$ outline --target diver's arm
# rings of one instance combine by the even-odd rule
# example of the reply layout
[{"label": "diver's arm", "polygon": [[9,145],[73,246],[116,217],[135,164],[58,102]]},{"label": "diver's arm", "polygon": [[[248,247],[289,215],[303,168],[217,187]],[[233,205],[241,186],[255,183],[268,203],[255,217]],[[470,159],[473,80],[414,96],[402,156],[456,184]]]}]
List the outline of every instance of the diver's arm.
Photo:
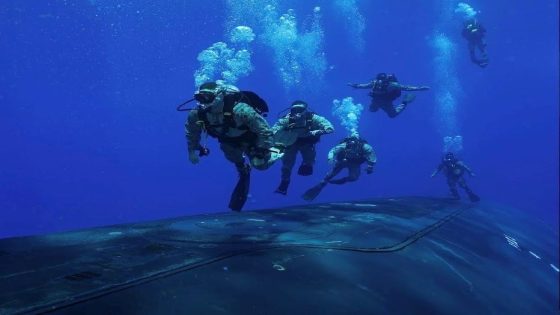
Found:
[{"label": "diver's arm", "polygon": [[327,159],[329,163],[333,163],[332,162],[334,158],[335,152],[335,148],[337,147],[335,147],[331,149],[328,153]]},{"label": "diver's arm", "polygon": [[321,116],[315,114],[314,113],[312,122],[313,124],[311,132],[314,136],[317,136],[327,134],[334,132],[334,128],[331,122],[325,118]]},{"label": "diver's arm", "polygon": [[460,166],[461,167],[471,176],[475,176],[475,175],[472,171],[466,164],[461,161],[458,162],[458,163]]},{"label": "diver's arm", "polygon": [[437,168],[431,175],[431,177],[435,177],[443,168],[443,163],[440,163]]},{"label": "diver's arm", "polygon": [[348,83],[348,86],[358,89],[371,89],[373,86],[373,81],[372,81],[368,83],[361,83],[363,84],[357,83]]},{"label": "diver's arm", "polygon": [[431,87],[425,86],[417,86],[403,85],[399,85],[400,89],[404,91],[423,91],[431,89],[429,88]]},{"label": "diver's arm", "polygon": [[364,154],[366,159],[366,163],[369,165],[367,166],[372,168],[376,163],[377,159],[376,160],[376,155],[372,147],[368,144],[364,144],[363,147]]},{"label": "diver's arm", "polygon": [[258,149],[269,149],[272,145],[272,131],[267,122],[263,117],[259,114],[249,105],[245,103],[238,103],[234,108],[234,115],[238,118],[242,125],[247,126],[249,130],[257,135],[257,139],[255,145]]},{"label": "diver's arm", "polygon": [[286,117],[282,117],[273,125],[271,129],[273,133],[274,134],[283,129],[286,129],[288,126],[289,121]]},{"label": "diver's arm", "polygon": [[197,110],[191,110],[188,115],[185,124],[185,131],[187,142],[188,149],[189,153],[194,152],[200,148],[200,141],[201,137],[202,129],[198,121],[198,114]]},{"label": "diver's arm", "polygon": [[487,31],[485,27],[481,24],[478,24],[478,28],[480,33],[484,36]]},{"label": "diver's arm", "polygon": [[333,163],[334,162],[337,155],[345,148],[345,144],[343,143],[344,144],[339,144],[334,147],[329,151],[328,156],[328,161],[329,163]]}]

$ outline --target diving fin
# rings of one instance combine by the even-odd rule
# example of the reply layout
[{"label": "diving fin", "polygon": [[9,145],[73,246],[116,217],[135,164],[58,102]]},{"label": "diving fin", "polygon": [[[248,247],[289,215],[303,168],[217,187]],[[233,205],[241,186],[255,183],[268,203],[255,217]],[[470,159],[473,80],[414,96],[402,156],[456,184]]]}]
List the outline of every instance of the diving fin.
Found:
[{"label": "diving fin", "polygon": [[240,212],[247,200],[249,191],[250,183],[250,166],[245,164],[244,169],[239,171],[239,179],[233,191],[230,199],[229,208],[233,211]]},{"label": "diving fin", "polygon": [[331,180],[330,179],[329,183],[339,185],[346,183],[348,180],[347,176],[342,178]]},{"label": "diving fin", "polygon": [[326,186],[326,182],[322,182],[320,183],[306,191],[302,196],[303,199],[307,201],[312,201],[321,193],[322,189]]},{"label": "diving fin", "polygon": [[405,94],[403,97],[402,103],[407,105],[415,100],[416,96],[415,94],[407,93],[409,94]]},{"label": "diving fin", "polygon": [[276,190],[275,189],[275,193],[278,193],[283,195],[287,195],[287,191],[290,181],[284,180],[282,180],[280,184]]},{"label": "diving fin", "polygon": [[484,68],[488,65],[489,61],[487,54],[484,53],[479,60],[476,61],[477,65],[483,68]]},{"label": "diving fin", "polygon": [[469,198],[471,202],[478,202],[480,201],[480,197],[472,192],[468,194]]}]

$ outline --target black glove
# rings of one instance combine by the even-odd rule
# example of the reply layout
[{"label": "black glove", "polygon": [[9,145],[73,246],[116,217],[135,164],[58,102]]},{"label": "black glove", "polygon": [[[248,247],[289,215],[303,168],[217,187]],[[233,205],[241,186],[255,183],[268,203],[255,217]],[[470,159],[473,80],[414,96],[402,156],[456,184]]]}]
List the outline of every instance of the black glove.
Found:
[{"label": "black glove", "polygon": [[366,173],[369,174],[373,173],[373,171],[374,167],[371,165],[366,168]]}]

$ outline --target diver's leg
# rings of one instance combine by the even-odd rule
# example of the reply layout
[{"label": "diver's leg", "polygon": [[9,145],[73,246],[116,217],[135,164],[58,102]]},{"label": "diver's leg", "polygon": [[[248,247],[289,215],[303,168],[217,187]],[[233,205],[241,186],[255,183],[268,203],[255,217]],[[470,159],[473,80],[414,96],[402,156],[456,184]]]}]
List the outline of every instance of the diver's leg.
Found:
[{"label": "diver's leg", "polygon": [[477,46],[480,52],[485,55],[486,53],[486,49],[487,45],[484,39],[480,39],[478,43],[477,42]]},{"label": "diver's leg", "polygon": [[486,67],[488,64],[489,59],[486,51],[486,43],[481,39],[477,46],[480,52],[481,56],[478,63],[480,67]]},{"label": "diver's leg", "polygon": [[[484,49],[485,45],[481,42],[469,42],[469,53],[471,61],[479,66],[485,68],[488,64],[488,60]],[[481,52],[481,58],[478,58],[476,54],[476,49],[480,50]]]},{"label": "diver's leg", "polygon": [[284,151],[284,155],[282,158],[281,181],[278,187],[275,192],[282,194],[287,194],[287,190],[290,182],[291,173],[295,162],[298,150],[298,146],[295,144],[290,146]]},{"label": "diver's leg", "polygon": [[239,177],[239,179],[233,191],[230,199],[229,208],[234,211],[240,211],[246,202],[249,191],[250,181],[250,165],[246,164],[244,158],[243,154],[246,149],[243,145],[235,145],[227,143],[221,143],[220,147],[224,153],[226,159],[235,164]]},{"label": "diver's leg", "polygon": [[457,185],[457,180],[455,177],[451,176],[450,175],[447,179],[447,181],[450,193],[451,194],[453,199],[459,200],[460,198],[460,196],[457,190],[456,183]]},{"label": "diver's leg", "polygon": [[245,161],[245,159],[243,155],[245,150],[243,146],[239,146],[227,143],[220,143],[220,148],[224,154],[225,158],[237,166],[240,165],[244,165]]},{"label": "diver's leg", "polygon": [[390,118],[394,118],[399,115],[399,114],[406,106],[405,104],[401,104],[397,106],[397,107],[401,108],[397,111],[397,109],[391,104],[381,107],[387,114]]},{"label": "diver's leg", "polygon": [[355,163],[356,164],[351,164],[349,167],[349,172],[348,181],[351,182],[356,181],[359,179],[361,172],[361,164]]},{"label": "diver's leg", "polygon": [[466,183],[465,179],[461,176],[457,181],[458,186],[467,192],[467,193],[471,191],[470,190]]},{"label": "diver's leg", "polygon": [[[265,170],[269,168],[279,159],[283,156],[284,152],[275,152],[273,151],[265,152],[265,155],[261,155],[263,152],[256,152],[253,145],[247,145],[247,146],[244,152],[248,157],[250,163],[252,167],[258,170]],[[275,150],[277,149],[272,149]]]},{"label": "diver's leg", "polygon": [[309,176],[313,174],[313,167],[315,162],[316,154],[315,145],[307,143],[300,146],[300,153],[302,157],[302,163],[298,170],[298,174],[302,176]]},{"label": "diver's leg", "polygon": [[331,170],[330,170],[322,181],[306,191],[302,196],[303,199],[307,201],[311,201],[315,199],[321,192],[323,188],[327,185],[333,177],[337,175],[344,167],[341,163],[336,163]]},{"label": "diver's leg", "polygon": [[468,44],[469,55],[472,62],[478,64],[478,60],[476,57],[475,51],[476,47],[475,43],[474,43],[471,41],[469,41]]},{"label": "diver's leg", "polygon": [[388,111],[389,117],[393,118],[400,114],[401,112],[405,110],[408,105],[415,100],[416,97],[415,94],[408,93],[404,95],[401,103],[393,108],[389,113]]},{"label": "diver's leg", "polygon": [[463,189],[464,189],[466,193],[467,193],[470,200],[470,201],[475,202],[479,201],[480,199],[468,186],[464,178],[462,176],[458,181],[459,186]]},{"label": "diver's leg", "polygon": [[372,97],[369,109],[371,112],[375,112],[379,110],[380,106],[380,102],[377,100],[373,98]]},{"label": "diver's leg", "polygon": [[352,164],[348,163],[345,168],[348,168],[348,176],[338,179],[334,180],[330,180],[329,183],[333,184],[337,184],[339,185],[347,183],[347,182],[351,182],[355,181],[359,178],[360,174],[360,164]]},{"label": "diver's leg", "polygon": [[344,169],[345,165],[344,167],[343,163],[336,163],[333,167],[327,174],[323,180],[323,182],[327,182],[331,183],[333,178],[339,173]]}]

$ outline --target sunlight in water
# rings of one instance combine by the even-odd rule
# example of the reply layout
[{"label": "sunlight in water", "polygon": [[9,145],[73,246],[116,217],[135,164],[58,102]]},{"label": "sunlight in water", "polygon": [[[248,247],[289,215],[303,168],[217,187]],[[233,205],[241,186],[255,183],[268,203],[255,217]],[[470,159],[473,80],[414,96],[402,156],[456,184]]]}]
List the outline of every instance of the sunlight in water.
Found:
[{"label": "sunlight in water", "polygon": [[349,40],[356,50],[361,52],[364,48],[365,42],[363,35],[365,28],[365,19],[360,12],[358,7],[357,0],[337,0],[333,2],[336,8],[336,12],[341,15],[344,20],[344,24],[346,29],[348,33]]},{"label": "sunlight in water", "polygon": [[457,96],[461,90],[455,68],[456,50],[455,44],[444,33],[436,33],[431,42],[433,48],[435,52],[434,61],[435,73],[437,88],[435,93],[436,97],[438,126],[443,138],[443,151],[453,150],[454,152],[462,150],[462,138],[459,134],[459,130],[457,122]]}]

